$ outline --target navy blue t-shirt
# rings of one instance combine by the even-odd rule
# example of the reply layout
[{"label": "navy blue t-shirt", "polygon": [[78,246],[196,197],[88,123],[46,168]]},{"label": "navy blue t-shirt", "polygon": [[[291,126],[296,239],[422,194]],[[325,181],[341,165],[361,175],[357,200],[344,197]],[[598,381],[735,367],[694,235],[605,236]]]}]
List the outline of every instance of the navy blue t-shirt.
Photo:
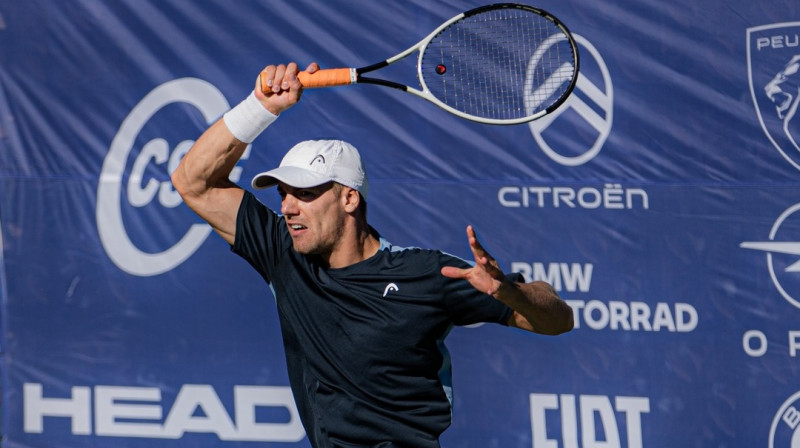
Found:
[{"label": "navy blue t-shirt", "polygon": [[450,425],[452,403],[450,361],[443,341],[453,326],[489,322],[506,324],[512,312],[506,305],[474,289],[468,282],[444,277],[440,272],[442,265],[469,267],[466,261],[439,251],[394,247],[381,238],[381,247],[377,254],[359,263],[340,269],[323,268],[314,256],[299,255],[292,247],[292,240],[283,217],[265,207],[250,192],[246,192],[237,216],[236,237],[232,250],[248,261],[270,285],[277,303],[291,387],[302,421],[312,445],[316,447],[382,447],[437,448],[439,435]]}]

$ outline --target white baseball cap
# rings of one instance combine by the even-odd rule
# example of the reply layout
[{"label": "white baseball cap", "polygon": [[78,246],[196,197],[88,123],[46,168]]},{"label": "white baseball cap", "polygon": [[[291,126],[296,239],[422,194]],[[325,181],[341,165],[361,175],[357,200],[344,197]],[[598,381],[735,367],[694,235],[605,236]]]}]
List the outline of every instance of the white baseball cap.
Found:
[{"label": "white baseball cap", "polygon": [[279,181],[296,188],[309,188],[333,181],[357,190],[365,200],[368,192],[368,183],[365,169],[357,149],[349,143],[339,140],[307,140],[299,143],[290,149],[282,160],[278,168],[257,174],[252,180],[251,184],[254,189],[263,189],[276,185]]}]

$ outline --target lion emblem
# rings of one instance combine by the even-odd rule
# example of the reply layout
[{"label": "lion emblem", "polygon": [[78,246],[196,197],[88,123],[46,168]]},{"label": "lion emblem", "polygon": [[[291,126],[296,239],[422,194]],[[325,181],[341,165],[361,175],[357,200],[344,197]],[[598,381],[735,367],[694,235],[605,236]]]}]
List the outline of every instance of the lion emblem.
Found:
[{"label": "lion emblem", "polygon": [[764,88],[766,95],[775,105],[777,117],[783,121],[783,131],[797,150],[800,151],[800,147],[794,138],[790,129],[790,125],[797,112],[798,106],[800,103],[800,55],[794,55],[789,61],[782,70],[778,72]]}]

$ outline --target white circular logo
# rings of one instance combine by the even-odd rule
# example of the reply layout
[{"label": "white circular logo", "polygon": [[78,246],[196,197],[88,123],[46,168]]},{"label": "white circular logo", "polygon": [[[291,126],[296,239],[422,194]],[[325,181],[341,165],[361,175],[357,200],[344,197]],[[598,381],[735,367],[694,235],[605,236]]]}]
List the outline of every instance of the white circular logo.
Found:
[{"label": "white circular logo", "polygon": [[171,154],[166,140],[158,138],[151,140],[142,147],[131,168],[126,185],[123,191],[123,179],[128,158],[134,148],[135,141],[142,129],[157,112],[166,106],[175,103],[186,103],[198,109],[209,125],[230,108],[229,103],[215,86],[205,81],[193,78],[181,78],[162,84],[145,96],[126,117],[111,144],[102,167],[97,190],[96,220],[100,240],[110,259],[122,270],[130,274],[140,276],[153,276],[169,271],[184,261],[195,252],[211,232],[211,227],[206,224],[193,224],[178,242],[171,247],[159,253],[150,253],[143,251],[134,244],[126,230],[122,209],[123,194],[129,205],[134,208],[140,208],[156,200],[165,208],[173,208],[183,202],[169,181],[159,182],[152,178],[145,181],[145,169],[150,163],[167,164],[166,169],[171,173],[194,142],[185,140],[177,145]]},{"label": "white circular logo", "polygon": [[768,448],[800,448],[800,410],[798,410],[800,397],[800,391],[793,395],[783,404],[774,417],[770,430],[769,441]]},{"label": "white circular logo", "polygon": [[[796,276],[800,268],[798,265],[797,252],[796,248],[794,251],[784,251],[780,254],[777,250],[775,256],[772,251],[767,253],[767,260],[770,276],[776,288],[785,299],[800,309],[800,302],[795,297],[788,293],[784,285],[791,284],[789,276]],[[769,235],[769,241],[781,241],[778,237],[778,233],[785,221],[796,212],[800,210],[800,204],[796,204],[788,209],[777,219],[772,228]],[[786,246],[792,245],[798,246],[797,243],[787,242],[789,243],[777,243]]]},{"label": "white circular logo", "polygon": [[773,224],[767,241],[747,241],[740,244],[742,248],[766,252],[766,256],[769,274],[774,286],[787,301],[796,307],[800,308],[798,277],[800,270],[800,243],[797,239],[800,228],[800,215],[795,215],[800,209],[800,204],[796,204],[783,212]]},{"label": "white circular logo", "polygon": [[[582,52],[589,52],[602,78],[598,80],[588,78],[585,68],[590,64],[588,58],[581,58],[581,68],[574,91],[561,106],[551,113],[528,124],[532,135],[539,146],[551,159],[564,166],[579,166],[592,159],[599,153],[610,134],[613,122],[613,107],[614,99],[612,82],[607,66],[596,48],[585,38],[575,35],[576,40]],[[559,117],[569,111],[573,112],[586,125],[585,132],[587,140],[568,139],[567,144],[575,147],[568,150],[564,148],[565,142],[563,132],[554,130],[547,132],[549,128],[554,127]]]}]

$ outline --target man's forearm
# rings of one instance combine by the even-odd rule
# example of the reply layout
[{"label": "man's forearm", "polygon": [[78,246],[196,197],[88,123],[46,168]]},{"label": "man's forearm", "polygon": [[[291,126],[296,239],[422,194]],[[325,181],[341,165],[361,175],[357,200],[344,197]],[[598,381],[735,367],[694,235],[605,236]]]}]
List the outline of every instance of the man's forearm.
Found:
[{"label": "man's forearm", "polygon": [[547,282],[516,283],[504,280],[493,296],[510,307],[527,322],[515,322],[516,326],[542,334],[555,335],[570,331],[574,325],[574,319],[571,307],[559,297],[555,290]]},{"label": "man's forearm", "polygon": [[230,173],[243,154],[247,144],[236,139],[230,132],[221,118],[209,128],[196,142],[191,149],[184,157],[172,176],[173,185],[185,200],[201,196],[213,188],[225,187],[231,183],[228,179]]}]

